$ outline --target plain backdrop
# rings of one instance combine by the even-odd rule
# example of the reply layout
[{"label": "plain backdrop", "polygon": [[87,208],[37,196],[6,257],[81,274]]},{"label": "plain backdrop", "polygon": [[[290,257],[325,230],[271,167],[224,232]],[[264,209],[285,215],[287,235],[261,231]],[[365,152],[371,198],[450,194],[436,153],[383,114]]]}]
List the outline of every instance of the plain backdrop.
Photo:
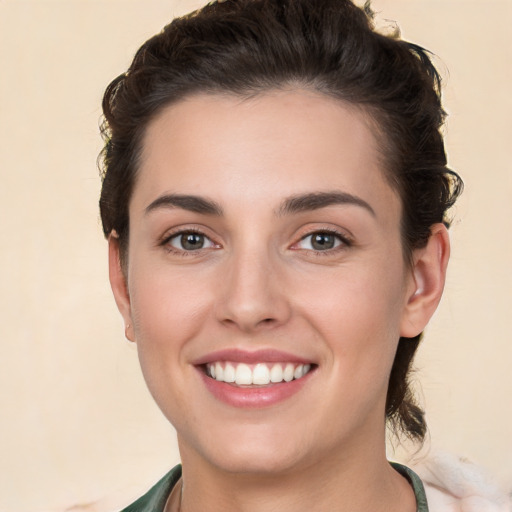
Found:
[{"label": "plain backdrop", "polygon": [[[126,68],[139,45],[174,17],[202,3],[182,0],[0,0],[0,512],[35,512],[93,500],[128,487],[142,491],[178,461],[174,433],[152,401],[141,378],[135,347],[124,340],[123,329],[107,280],[107,246],[102,237],[97,206],[100,182],[95,161],[101,145],[98,129],[102,93],[108,82]],[[512,63],[512,2],[496,0],[374,0],[382,26],[397,20],[405,37],[437,53],[445,84],[445,105],[450,115],[445,129],[450,165],[462,174],[467,188],[456,210],[451,234],[453,250],[445,297],[427,332],[418,357],[416,379],[420,383],[430,429],[429,445],[467,457],[489,469],[506,488],[512,489],[512,339],[509,328],[512,321],[512,103],[510,90]]]}]

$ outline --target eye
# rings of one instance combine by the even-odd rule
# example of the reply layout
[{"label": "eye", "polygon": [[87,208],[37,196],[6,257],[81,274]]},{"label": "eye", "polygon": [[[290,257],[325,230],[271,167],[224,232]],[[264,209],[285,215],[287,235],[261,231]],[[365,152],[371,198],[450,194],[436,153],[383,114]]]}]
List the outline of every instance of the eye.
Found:
[{"label": "eye", "polygon": [[325,251],[337,248],[342,245],[350,245],[347,239],[340,235],[329,231],[317,231],[304,237],[296,244],[296,248],[301,249],[317,251]]},{"label": "eye", "polygon": [[215,247],[215,244],[207,237],[204,234],[192,231],[185,231],[172,236],[167,240],[167,244],[176,249],[183,251],[194,251],[207,248]]}]

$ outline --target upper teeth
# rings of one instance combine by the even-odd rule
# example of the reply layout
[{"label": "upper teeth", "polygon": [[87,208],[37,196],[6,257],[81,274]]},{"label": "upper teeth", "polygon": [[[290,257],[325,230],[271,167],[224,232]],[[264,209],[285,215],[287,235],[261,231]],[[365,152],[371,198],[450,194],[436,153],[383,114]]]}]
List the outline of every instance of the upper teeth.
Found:
[{"label": "upper teeth", "polygon": [[207,374],[218,381],[230,383],[235,383],[238,385],[267,385],[271,383],[289,382],[295,379],[299,379],[308,373],[311,368],[310,364],[278,363],[258,363],[254,365],[249,365],[242,363],[237,363],[225,362],[227,363],[216,362],[207,364]]}]

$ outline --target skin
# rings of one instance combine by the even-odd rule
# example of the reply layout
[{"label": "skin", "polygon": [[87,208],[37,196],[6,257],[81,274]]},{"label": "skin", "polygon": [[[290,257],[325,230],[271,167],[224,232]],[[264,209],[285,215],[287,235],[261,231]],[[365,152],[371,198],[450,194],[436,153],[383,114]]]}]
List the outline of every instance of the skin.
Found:
[{"label": "skin", "polygon": [[[137,344],[142,370],[153,397],[176,430],[183,464],[183,511],[358,511],[415,511],[415,499],[409,484],[387,464],[385,453],[385,401],[388,379],[399,337],[421,333],[441,298],[449,252],[448,236],[443,225],[434,225],[428,245],[414,253],[412,267],[404,260],[400,234],[401,202],[383,174],[370,124],[362,111],[314,92],[294,90],[261,94],[250,99],[216,95],[196,95],[167,108],[147,127],[139,173],[130,206],[130,239],[127,268],[121,269],[116,233],[110,237],[110,277],[116,301],[126,323],[126,336]],[[315,370],[296,394],[271,406],[246,409],[223,403],[209,392],[194,362],[205,355],[228,347],[243,350],[278,349],[312,362]],[[290,211],[282,206],[294,196],[334,192],[351,196],[351,201]],[[162,198],[171,194],[192,195],[215,203],[220,212],[190,211],[190,203],[171,204]],[[206,236],[203,249],[185,251],[179,233],[192,229]],[[311,245],[312,233],[334,233],[335,246],[325,251]]]}]

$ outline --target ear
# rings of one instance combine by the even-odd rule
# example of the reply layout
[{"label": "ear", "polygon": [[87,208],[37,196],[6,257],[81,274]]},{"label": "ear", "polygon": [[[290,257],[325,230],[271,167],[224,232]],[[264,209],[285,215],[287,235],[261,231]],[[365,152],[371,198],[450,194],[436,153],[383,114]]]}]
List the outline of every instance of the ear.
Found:
[{"label": "ear", "polygon": [[443,223],[432,225],[430,237],[427,244],[424,248],[414,251],[412,273],[413,281],[408,294],[408,300],[402,318],[400,336],[411,338],[421,333],[434,313],[440,301],[444,287],[446,275],[446,271],[450,253],[450,245],[448,232]]},{"label": "ear", "polygon": [[133,342],[135,340],[131,315],[131,308],[129,292],[125,276],[121,264],[119,238],[114,230],[108,237],[109,259],[109,278],[111,286],[117,306],[123,318],[125,325],[125,335],[128,340]]}]

